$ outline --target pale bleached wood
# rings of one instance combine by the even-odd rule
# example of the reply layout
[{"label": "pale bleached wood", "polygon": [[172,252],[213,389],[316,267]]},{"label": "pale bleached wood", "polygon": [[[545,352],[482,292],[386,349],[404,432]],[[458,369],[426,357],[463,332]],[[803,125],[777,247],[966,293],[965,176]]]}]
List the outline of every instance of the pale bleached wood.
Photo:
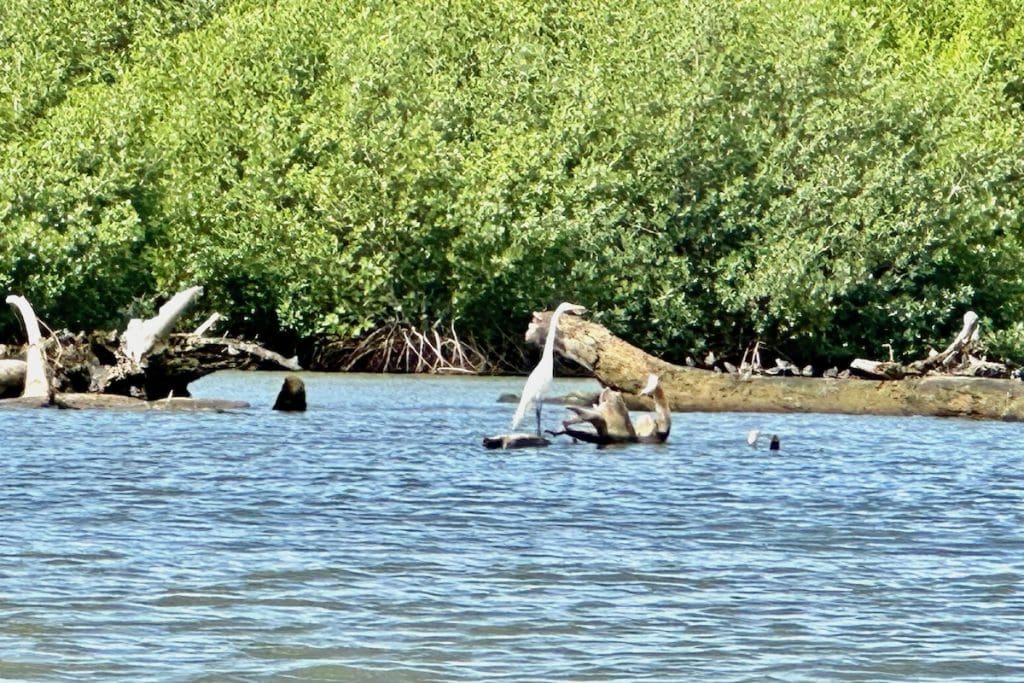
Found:
[{"label": "pale bleached wood", "polygon": [[164,338],[170,333],[178,319],[187,311],[204,290],[201,286],[194,286],[177,293],[161,307],[157,315],[147,320],[135,319],[130,320],[123,335],[124,354],[138,364],[157,342]]},{"label": "pale bleached wood", "polygon": [[214,311],[192,334],[193,336],[202,337],[216,324],[223,318],[220,313]]},{"label": "pale bleached wood", "polygon": [[51,391],[48,378],[45,358],[42,348],[42,337],[37,318],[29,302],[25,297],[17,295],[9,295],[6,299],[7,303],[13,306],[21,315],[25,328],[28,340],[24,385],[22,396],[26,398],[40,398],[49,399]]}]

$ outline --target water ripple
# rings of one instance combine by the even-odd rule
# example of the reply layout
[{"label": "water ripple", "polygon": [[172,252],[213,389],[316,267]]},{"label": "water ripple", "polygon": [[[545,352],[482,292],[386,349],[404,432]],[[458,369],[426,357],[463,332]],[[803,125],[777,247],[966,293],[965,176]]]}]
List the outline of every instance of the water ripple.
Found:
[{"label": "water ripple", "polygon": [[[676,414],[669,444],[600,450],[559,441],[546,450],[494,452],[480,448],[480,437],[505,430],[511,409],[494,398],[519,388],[518,381],[477,378],[308,376],[310,411],[298,416],[269,412],[280,375],[225,373],[200,382],[199,394],[256,401],[253,410],[231,415],[32,411],[0,413],[7,448],[0,469],[0,678],[55,680],[637,681],[642,680],[787,681],[1024,680],[1024,503],[1024,462],[1016,455],[1017,425],[950,420],[794,415]],[[753,427],[783,436],[782,451],[748,449],[743,437]],[[553,406],[544,412],[553,423],[561,412]]]}]

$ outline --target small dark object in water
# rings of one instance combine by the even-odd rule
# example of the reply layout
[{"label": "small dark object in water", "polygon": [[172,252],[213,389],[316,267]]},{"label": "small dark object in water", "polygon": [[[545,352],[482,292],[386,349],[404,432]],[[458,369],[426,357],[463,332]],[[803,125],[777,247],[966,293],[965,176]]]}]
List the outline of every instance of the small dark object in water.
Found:
[{"label": "small dark object in water", "polygon": [[510,449],[534,447],[545,447],[550,445],[550,441],[544,437],[528,433],[513,433],[511,434],[502,434],[483,438],[482,444],[485,448],[492,449]]},{"label": "small dark object in water", "polygon": [[770,442],[769,449],[775,451],[780,450],[780,438],[776,435],[772,435]]},{"label": "small dark object in water", "polygon": [[307,409],[305,386],[302,379],[295,375],[289,375],[285,377],[284,382],[272,410],[299,412]]}]

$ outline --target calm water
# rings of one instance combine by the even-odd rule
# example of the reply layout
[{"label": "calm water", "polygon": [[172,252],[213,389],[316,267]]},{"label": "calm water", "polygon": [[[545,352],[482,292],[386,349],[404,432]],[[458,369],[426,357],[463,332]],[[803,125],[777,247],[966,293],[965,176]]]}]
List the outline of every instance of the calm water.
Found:
[{"label": "calm water", "polygon": [[[519,390],[522,380],[307,375],[310,412],[288,416],[269,411],[282,375],[229,373],[206,378],[193,387],[198,396],[250,399],[255,407],[240,414],[144,414],[73,411],[0,411],[0,678],[35,680],[656,681],[1024,681],[1024,425],[945,420],[817,416],[676,414],[670,443],[602,450],[561,441],[546,450],[498,452],[481,449],[480,437],[505,431],[515,406],[495,403],[499,393]],[[779,454],[747,448],[745,433],[754,426],[783,438]],[[552,426],[565,410],[551,405],[544,413]],[[579,388],[574,382],[556,381],[556,392]]]}]

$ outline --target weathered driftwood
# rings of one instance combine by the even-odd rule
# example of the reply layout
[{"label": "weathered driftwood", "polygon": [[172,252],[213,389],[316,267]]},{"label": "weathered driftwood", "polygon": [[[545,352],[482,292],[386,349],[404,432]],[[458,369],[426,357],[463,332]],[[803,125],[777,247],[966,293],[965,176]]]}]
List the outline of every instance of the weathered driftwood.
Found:
[{"label": "weathered driftwood", "polygon": [[949,366],[961,359],[970,357],[971,346],[979,341],[978,315],[971,310],[964,314],[962,329],[945,350],[926,359],[912,364],[914,368],[922,373],[940,366]]},{"label": "weathered driftwood", "polygon": [[156,316],[147,320],[135,319],[130,320],[122,337],[124,355],[138,364],[157,342],[166,338],[184,313],[190,308],[203,291],[203,287],[195,286],[177,293],[161,306]]},{"label": "weathered driftwood", "polygon": [[[94,335],[87,349],[78,353],[77,375],[88,378],[87,386],[77,389],[97,393],[114,393],[142,398],[157,399],[169,396],[190,397],[188,385],[202,377],[220,370],[237,369],[264,369],[297,371],[302,369],[295,358],[290,359],[250,342],[221,337],[196,337],[190,334],[170,334],[137,365],[120,354],[117,335]],[[102,361],[113,358],[113,363]]]},{"label": "weathered driftwood", "polygon": [[24,297],[16,295],[9,295],[6,299],[7,303],[14,307],[22,317],[26,332],[28,344],[26,350],[26,366],[22,396],[31,399],[48,399],[52,393],[45,360],[42,349],[42,338],[37,318],[29,302]]},{"label": "weathered driftwood", "polygon": [[482,438],[482,444],[485,448],[492,449],[501,449],[505,450],[525,448],[532,448],[547,447],[551,442],[547,439],[532,433],[516,432],[515,433],[501,434]]},{"label": "weathered driftwood", "polygon": [[964,314],[962,329],[944,351],[931,353],[928,358],[905,364],[895,361],[892,357],[892,348],[889,344],[890,359],[886,361],[877,361],[857,358],[850,365],[850,370],[859,376],[875,379],[893,380],[938,373],[978,377],[1009,377],[1009,369],[1005,364],[988,361],[984,358],[975,356],[975,352],[980,352],[980,337],[979,318],[972,310]]},{"label": "weathered driftwood", "polygon": [[[24,397],[45,398],[53,392],[67,394],[81,393],[112,394],[152,400],[175,396],[179,398],[189,398],[188,384],[204,376],[223,369],[248,369],[301,370],[296,358],[288,359],[257,344],[224,337],[207,337],[194,334],[171,334],[172,327],[202,292],[201,287],[192,287],[177,294],[164,304],[156,316],[148,320],[133,319],[124,333],[104,332],[87,335],[58,331],[43,339],[30,305],[23,297],[11,295],[7,299],[22,315],[28,335],[28,345],[20,352],[27,360],[0,360],[0,395],[11,393],[14,385],[25,386]],[[198,329],[207,330],[216,319],[212,317]],[[13,353],[4,346],[3,353]]]},{"label": "weathered driftwood", "polygon": [[[971,377],[939,376],[910,377],[897,381],[872,381],[856,379],[830,379],[803,377],[780,377],[719,373],[671,364],[648,354],[614,335],[602,325],[574,316],[562,320],[556,348],[561,355],[589,369],[602,384],[623,392],[636,393],[650,372],[659,375],[670,409],[674,411],[805,412],[861,414],[957,416],[1009,420],[1024,420],[1024,383],[1012,380]],[[527,341],[541,339],[548,313],[537,315],[528,333]]]},{"label": "weathered driftwood", "polygon": [[[300,370],[297,360],[285,358],[256,344],[235,339],[170,333],[176,322],[202,292],[201,287],[192,287],[177,294],[162,306],[155,317],[145,321],[133,319],[124,333],[71,334],[65,331],[56,332],[44,339],[31,306],[23,297],[11,295],[6,300],[17,309],[25,324],[28,342],[23,352],[27,360],[0,359],[0,395],[10,394],[12,386],[24,386],[20,399],[3,401],[4,407],[47,405],[51,401],[60,408],[99,408],[175,410],[231,410],[249,405],[242,402],[190,399],[188,384],[221,369],[277,369]],[[200,329],[207,331],[216,319],[212,317]]]},{"label": "weathered driftwood", "polygon": [[910,374],[919,375],[922,373],[908,371],[908,368],[900,363],[892,361],[876,361],[857,358],[850,363],[850,370],[859,375],[875,379],[890,380],[902,379]]},{"label": "weathered driftwood", "polygon": [[219,412],[227,412],[245,409],[250,407],[249,403],[242,401],[210,399],[178,398],[174,397],[151,401],[113,394],[73,393],[57,393],[51,401],[38,398],[20,397],[0,400],[0,409],[36,408],[47,407],[76,410],[93,409],[132,411],[145,411],[150,410],[192,412],[202,411]]},{"label": "weathered driftwood", "polygon": [[222,318],[221,314],[217,312],[214,312],[198,327],[192,333],[193,336],[201,337],[206,335]]}]

